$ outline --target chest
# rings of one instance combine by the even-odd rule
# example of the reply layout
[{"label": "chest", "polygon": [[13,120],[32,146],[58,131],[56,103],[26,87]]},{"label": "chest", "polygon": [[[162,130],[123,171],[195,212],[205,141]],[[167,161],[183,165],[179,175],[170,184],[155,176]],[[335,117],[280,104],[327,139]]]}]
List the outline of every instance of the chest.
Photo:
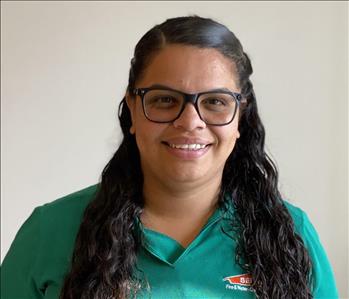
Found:
[{"label": "chest", "polygon": [[[150,287],[148,289],[144,288],[138,293],[136,298],[142,299],[149,298],[159,299],[178,298],[190,299],[195,298],[202,299],[217,298],[256,298],[249,286],[251,282],[248,273],[235,263],[235,243],[234,238],[229,237],[222,232],[222,226],[218,223],[212,222],[205,227],[186,248],[174,239],[159,232],[148,230],[144,231],[145,242],[137,256],[137,268],[140,270],[135,273]],[[52,269],[51,274],[45,276],[45,289],[43,299],[58,299],[63,282],[64,272]]]},{"label": "chest", "polygon": [[140,252],[138,260],[138,265],[141,271],[140,274],[147,282],[149,286],[149,290],[142,291],[139,298],[250,298],[256,298],[253,292],[250,288],[251,280],[250,276],[241,267],[235,263],[235,241],[223,234],[219,225],[213,225],[200,233],[187,248],[182,247],[178,242],[170,237],[157,232],[150,231],[146,232],[147,244]]}]

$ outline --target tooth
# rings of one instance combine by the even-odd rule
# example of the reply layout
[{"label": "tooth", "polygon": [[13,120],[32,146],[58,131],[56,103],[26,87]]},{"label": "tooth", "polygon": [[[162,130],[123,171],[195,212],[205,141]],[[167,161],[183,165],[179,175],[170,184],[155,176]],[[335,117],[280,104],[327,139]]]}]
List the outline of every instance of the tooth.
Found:
[{"label": "tooth", "polygon": [[186,150],[192,150],[190,151],[202,149],[206,147],[206,145],[204,144],[169,144],[171,148],[181,149]]}]

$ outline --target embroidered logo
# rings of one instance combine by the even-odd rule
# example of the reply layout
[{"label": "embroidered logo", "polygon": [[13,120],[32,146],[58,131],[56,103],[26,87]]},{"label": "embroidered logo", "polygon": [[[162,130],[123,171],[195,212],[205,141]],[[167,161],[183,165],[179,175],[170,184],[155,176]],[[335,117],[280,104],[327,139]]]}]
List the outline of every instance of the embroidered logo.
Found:
[{"label": "embroidered logo", "polygon": [[228,284],[226,284],[226,289],[238,290],[243,291],[253,291],[251,287],[252,281],[252,276],[249,274],[239,274],[241,275],[230,276],[223,278],[223,281],[228,282]]}]

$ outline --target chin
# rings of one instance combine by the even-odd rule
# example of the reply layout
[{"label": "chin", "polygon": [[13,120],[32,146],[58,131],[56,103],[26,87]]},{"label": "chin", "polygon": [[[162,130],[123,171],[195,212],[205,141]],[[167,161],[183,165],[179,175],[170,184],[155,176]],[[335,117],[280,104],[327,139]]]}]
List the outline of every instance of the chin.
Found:
[{"label": "chin", "polygon": [[200,169],[188,169],[180,168],[182,169],[173,170],[173,168],[170,172],[167,177],[172,181],[175,183],[189,183],[199,181],[205,177],[205,172],[204,172]]}]

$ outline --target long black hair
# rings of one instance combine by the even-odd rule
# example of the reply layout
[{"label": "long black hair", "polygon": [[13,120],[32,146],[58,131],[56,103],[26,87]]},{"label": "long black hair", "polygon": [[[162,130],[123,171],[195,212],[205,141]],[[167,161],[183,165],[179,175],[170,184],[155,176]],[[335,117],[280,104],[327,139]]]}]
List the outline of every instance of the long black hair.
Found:
[{"label": "long black hair", "polygon": [[[231,227],[238,244],[235,251],[236,261],[253,276],[252,286],[258,298],[295,298],[300,299],[311,298],[312,279],[310,258],[302,240],[295,230],[293,221],[281,198],[278,188],[278,172],[275,165],[264,150],[265,131],[258,113],[256,98],[250,78],[252,68],[250,60],[236,36],[223,25],[213,20],[196,16],[189,16],[169,19],[163,23],[154,27],[143,36],[136,46],[129,73],[128,92],[131,93],[150,61],[165,45],[176,44],[215,49],[233,61],[236,67],[242,96],[246,103],[240,114],[239,125],[240,137],[225,164],[220,193],[220,203],[230,198],[235,209],[235,218],[231,223]],[[60,299],[84,299],[129,298],[134,297],[138,291],[145,287],[144,280],[137,274],[137,254],[141,245],[141,236],[136,228],[135,219],[140,216],[144,205],[142,194],[143,181],[139,153],[134,136],[129,132],[131,125],[130,112],[123,98],[119,108],[119,119],[123,134],[123,141],[103,171],[96,196],[87,207],[78,233],[72,258],[71,268],[65,278]],[[222,194],[231,194],[228,198]]]}]

